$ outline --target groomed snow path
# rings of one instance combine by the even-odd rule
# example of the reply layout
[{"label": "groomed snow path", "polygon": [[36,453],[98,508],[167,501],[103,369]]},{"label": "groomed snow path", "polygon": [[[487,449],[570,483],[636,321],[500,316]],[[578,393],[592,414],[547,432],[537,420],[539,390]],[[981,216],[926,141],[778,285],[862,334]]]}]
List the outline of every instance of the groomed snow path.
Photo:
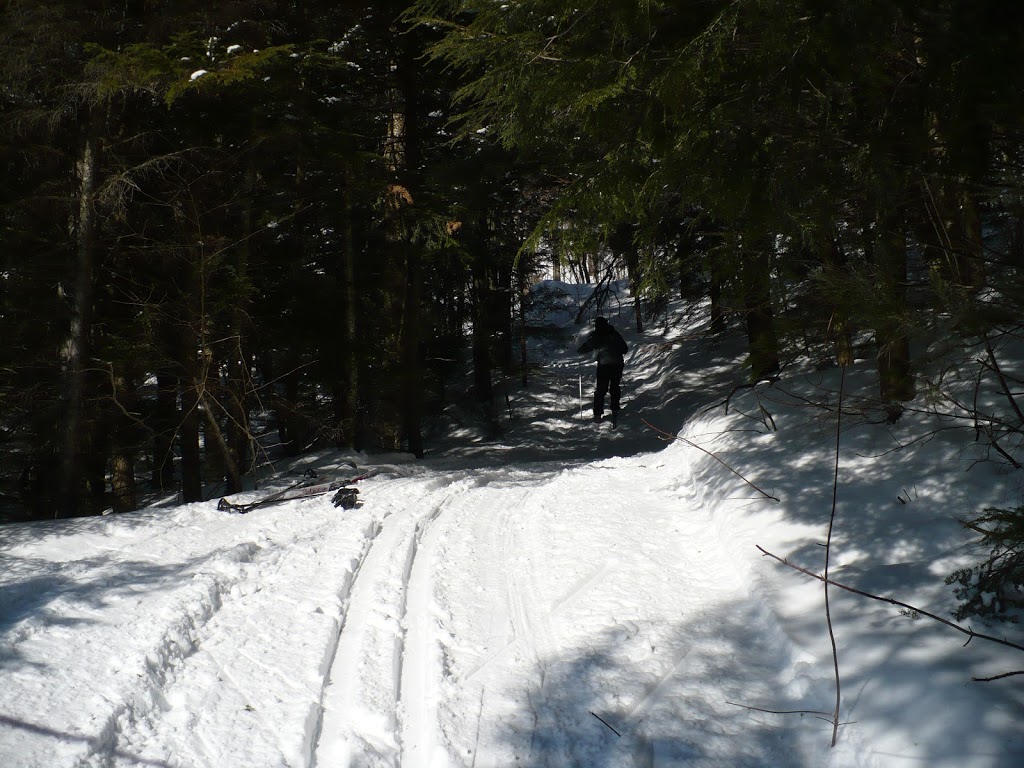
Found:
[{"label": "groomed snow path", "polygon": [[[652,454],[566,468],[561,464],[449,471],[406,465],[365,482],[362,507],[346,512],[332,508],[326,497],[235,515],[217,512],[210,503],[53,527],[53,563],[31,565],[51,573],[39,582],[39,607],[15,629],[13,674],[7,675],[0,703],[35,698],[31,711],[75,714],[38,723],[6,722],[0,731],[27,768],[62,766],[179,766],[193,768],[432,766],[809,766],[822,756],[822,731],[755,714],[734,702],[778,702],[793,681],[794,653],[748,571],[750,542],[703,511],[690,479]],[[47,604],[76,621],[69,659],[33,657],[33,638],[60,630],[47,620]],[[61,537],[70,534],[90,550],[62,563]],[[134,657],[108,653],[115,646],[141,649]],[[36,539],[25,543],[37,557],[47,548]],[[69,670],[56,687],[53,669]],[[16,568],[19,545],[6,552]]]}]

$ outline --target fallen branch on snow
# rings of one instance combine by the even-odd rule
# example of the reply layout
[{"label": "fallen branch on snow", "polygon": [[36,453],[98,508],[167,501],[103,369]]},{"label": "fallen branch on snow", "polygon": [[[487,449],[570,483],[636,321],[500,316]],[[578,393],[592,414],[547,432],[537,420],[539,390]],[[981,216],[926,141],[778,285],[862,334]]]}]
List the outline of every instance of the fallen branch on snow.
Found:
[{"label": "fallen branch on snow", "polygon": [[642,423],[669,439],[679,440],[704,453],[717,461],[723,466],[764,497],[778,502],[780,499],[764,491],[746,478],[722,459],[712,452],[698,445],[692,441],[677,434],[670,433],[655,426],[645,419],[641,418]]},{"label": "fallen branch on snow", "polygon": [[[968,636],[968,640],[964,644],[965,648],[974,638],[995,643],[1024,652],[1024,646],[1004,639],[982,633],[976,632],[937,615],[896,599],[867,592],[825,577],[793,563],[756,545],[758,550],[764,555],[773,559],[790,568],[819,581],[857,595],[910,610],[917,614],[931,619]],[[995,680],[1024,673],[1023,669],[1022,671],[1008,673],[989,678],[971,678],[975,681],[981,682]]]}]

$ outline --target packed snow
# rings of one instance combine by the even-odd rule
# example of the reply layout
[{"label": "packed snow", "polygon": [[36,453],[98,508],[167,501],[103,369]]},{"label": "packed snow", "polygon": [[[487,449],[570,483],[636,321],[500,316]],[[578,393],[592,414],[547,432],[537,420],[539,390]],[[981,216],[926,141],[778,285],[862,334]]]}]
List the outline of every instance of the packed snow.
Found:
[{"label": "packed snow", "polygon": [[[710,336],[702,307],[681,307],[639,334],[628,306],[613,300],[602,310],[630,343],[619,426],[588,420],[593,367],[574,353],[582,327],[571,320],[588,287],[549,283],[540,288],[531,333],[531,379],[526,390],[511,381],[496,394],[498,430],[470,410],[450,407],[422,462],[400,455],[321,453],[276,466],[236,500],[254,500],[314,469],[321,478],[349,476],[348,460],[379,473],[359,483],[361,504],[351,511],[332,507],[329,495],[255,509],[245,516],[217,510],[217,499],[183,506],[168,498],[138,513],[0,527],[0,763],[7,768],[170,766],[191,768],[583,766],[1006,768],[1024,765],[1024,693],[1016,681],[971,682],[1024,667],[1020,651],[960,634],[919,613],[832,588],[828,591],[841,687],[837,745],[831,746],[836,677],[820,582],[762,554],[758,547],[818,574],[823,571],[839,439],[838,493],[829,572],[834,580],[950,619],[957,602],[943,577],[980,557],[959,520],[989,505],[1017,506],[1021,479],[996,461],[983,461],[971,433],[932,430],[928,416],[910,413],[891,427],[851,399],[837,432],[840,370],[789,369],[776,383],[745,387],[742,338]],[[872,389],[872,362],[864,359],[847,372],[842,387],[850,393]],[[1019,625],[973,623],[972,628],[1022,642]]]}]

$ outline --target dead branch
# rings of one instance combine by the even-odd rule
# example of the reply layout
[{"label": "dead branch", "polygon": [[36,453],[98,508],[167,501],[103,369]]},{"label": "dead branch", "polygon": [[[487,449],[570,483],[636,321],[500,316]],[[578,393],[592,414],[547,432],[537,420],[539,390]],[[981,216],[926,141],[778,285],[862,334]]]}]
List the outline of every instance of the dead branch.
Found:
[{"label": "dead branch", "polygon": [[728,414],[731,400],[733,396],[742,391],[749,390],[754,391],[759,384],[772,384],[779,379],[778,375],[735,386],[727,396],[724,402],[725,408],[725,413]]},{"label": "dead branch", "polygon": [[611,726],[608,722],[598,715],[592,711],[589,713],[596,718],[617,736],[621,738],[621,733]]},{"label": "dead branch", "polygon": [[784,715],[798,714],[803,715],[807,714],[816,716],[831,722],[831,713],[827,712],[811,710],[778,710],[756,707],[726,700],[727,704],[745,709],[769,714]]},{"label": "dead branch", "polygon": [[839,669],[837,644],[831,617],[828,581],[832,540],[837,507],[838,479],[840,456],[840,444],[843,397],[846,369],[844,365],[841,372],[837,418],[834,473],[832,503],[825,549],[824,591],[826,619],[833,657],[836,694],[836,699],[832,722],[833,726],[833,736],[831,746],[835,748],[838,738],[839,719],[841,699],[841,681]]},{"label": "dead branch", "polygon": [[735,475],[745,483],[767,499],[773,500],[779,502],[779,498],[764,491],[747,479],[741,474],[718,456],[688,439],[677,434],[670,433],[655,426],[642,417],[641,421],[647,426],[662,435],[673,440],[679,440],[704,453],[718,462],[724,467]]},{"label": "dead branch", "polygon": [[988,641],[1024,652],[1024,646],[998,637],[976,632],[972,629],[963,627],[951,621],[907,603],[888,597],[870,593],[825,577],[793,563],[756,545],[758,550],[764,555],[776,560],[782,564],[805,575],[856,595],[910,610],[921,616],[926,617],[968,636],[965,646],[975,638]]},{"label": "dead branch", "polygon": [[987,682],[994,681],[1014,676],[1024,675],[1024,669],[1019,671],[1015,671],[989,677],[980,678],[978,677],[972,677],[972,681],[977,682]]}]

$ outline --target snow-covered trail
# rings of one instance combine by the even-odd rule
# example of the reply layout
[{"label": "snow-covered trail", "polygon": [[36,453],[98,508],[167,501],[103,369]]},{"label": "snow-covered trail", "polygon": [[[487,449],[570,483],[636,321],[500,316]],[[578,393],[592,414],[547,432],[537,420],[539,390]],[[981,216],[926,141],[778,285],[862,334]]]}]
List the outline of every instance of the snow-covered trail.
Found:
[{"label": "snow-covered trail", "polygon": [[420,574],[422,559],[417,556],[433,522],[448,508],[452,499],[472,486],[472,480],[440,476],[422,478],[416,483],[405,483],[404,493],[394,486],[383,488],[378,506],[382,521],[356,578],[341,635],[326,682],[323,719],[317,730],[318,741],[314,762],[319,767],[342,765],[400,765],[410,729],[403,721],[404,712],[421,710],[420,706],[407,706],[405,700],[412,685],[406,680],[421,673],[416,653],[428,644],[408,636],[421,628],[416,619],[424,576]]},{"label": "snow-covered trail", "polygon": [[[547,361],[527,389],[513,391],[500,438],[458,411],[445,423],[445,439],[421,462],[402,455],[309,454],[275,474],[272,486],[309,469],[336,477],[355,459],[381,470],[362,485],[362,505],[344,512],[322,497],[262,508],[242,516],[216,511],[215,502],[150,508],[131,514],[0,527],[0,768],[563,768],[820,768],[999,767],[1021,766],[1020,695],[1015,687],[969,686],[967,680],[1019,668],[1016,654],[948,638],[921,620],[843,593],[832,602],[843,682],[839,745],[830,750],[831,725],[808,711],[833,708],[836,691],[820,586],[758,555],[755,543],[813,570],[819,568],[832,491],[835,427],[829,410],[807,409],[831,374],[795,377],[744,402],[736,387],[745,345],[734,339],[697,340],[701,320],[672,334],[630,332],[629,390],[618,429],[581,420],[580,366],[569,319],[535,339],[536,359]],[[953,517],[965,506],[1007,505],[1011,493],[999,468],[977,467],[960,442],[935,440],[895,455],[891,444],[917,433],[867,425],[843,435],[835,575],[872,593],[895,596],[942,615],[956,605],[941,584],[943,574],[964,565],[962,528]],[[640,418],[689,439],[666,445]],[[768,502],[748,482],[774,494]]]},{"label": "snow-covered trail", "polygon": [[[132,717],[117,740],[124,753],[165,761],[171,766],[272,765],[307,765],[311,757],[310,735],[319,719],[324,675],[345,618],[346,601],[356,573],[377,528],[376,522],[360,514],[341,518],[325,498],[305,503],[304,514],[322,516],[321,524],[290,538],[285,549],[266,567],[251,572],[226,603],[197,631],[192,651],[174,668],[172,680],[158,692],[157,705],[145,718]],[[135,762],[135,757],[114,762],[126,768]]]},{"label": "snow-covered trail", "polygon": [[[454,719],[477,718],[474,729],[463,723],[447,730],[458,737],[475,732],[474,743],[450,744],[449,754],[465,765],[654,765],[684,761],[689,765],[740,765],[755,756],[742,754],[750,724],[746,713],[726,703],[726,698],[742,701],[758,692],[741,679],[756,669],[755,679],[777,681],[789,668],[789,650],[759,599],[750,593],[750,581],[728,539],[714,534],[690,493],[689,478],[665,477],[635,460],[613,460],[560,473],[526,496],[521,507],[492,508],[492,525],[478,519],[476,529],[453,519],[447,551],[437,555],[437,602],[444,610],[442,639],[448,675],[434,677],[446,683],[446,707]],[[716,701],[703,696],[710,675],[720,679],[722,698]],[[771,752],[760,749],[754,764],[773,765]],[[485,625],[477,619],[489,609],[492,620]],[[787,754],[799,752],[788,743]]]},{"label": "snow-covered trail", "polygon": [[[734,702],[779,701],[779,689],[792,684],[793,652],[736,554],[737,542],[702,513],[688,478],[672,476],[636,457],[565,470],[540,464],[533,470],[458,471],[427,479],[380,503],[390,507],[355,579],[345,623],[329,677],[314,763],[318,768],[347,766],[666,765],[748,765],[801,764],[802,744],[775,721],[760,724]],[[707,700],[708,676],[720,683],[721,698]]]},{"label": "snow-covered trail", "polygon": [[[23,661],[0,696],[0,704],[35,695],[34,711],[80,712],[68,722],[21,723],[2,731],[28,767],[170,766],[185,768],[547,766],[809,766],[820,752],[821,729],[787,729],[736,704],[801,699],[807,692],[791,648],[750,571],[749,543],[703,509],[691,478],[653,454],[568,467],[552,463],[484,469],[409,466],[366,482],[361,507],[343,513],[322,497],[238,516],[215,512],[212,503],[184,507],[135,530],[127,517],[81,522],[75,541],[96,547],[73,562],[51,564],[55,580],[43,602],[80,621],[64,658],[33,659],[33,626],[45,629],[51,654],[55,628],[45,610],[25,619],[14,647]],[[111,541],[153,570],[152,578],[121,560],[100,555]],[[51,664],[69,668],[61,689],[53,685]],[[84,699],[80,710],[55,701],[64,697]],[[133,648],[135,653],[111,658],[108,648]],[[90,620],[89,602],[104,605]]]},{"label": "snow-covered trail", "polygon": [[[15,577],[22,567],[36,573],[30,598],[5,592],[4,599],[22,601],[24,617],[4,632],[4,685],[0,692],[0,710],[38,712],[39,721],[12,719],[2,733],[4,744],[25,766],[302,764],[310,751],[304,735],[317,714],[325,650],[336,638],[340,601],[374,524],[370,515],[359,512],[340,519],[325,498],[282,507],[270,516],[238,516],[216,511],[212,503],[110,518],[64,522],[4,550],[4,572]],[[21,557],[22,546],[28,548],[34,558]]]}]

